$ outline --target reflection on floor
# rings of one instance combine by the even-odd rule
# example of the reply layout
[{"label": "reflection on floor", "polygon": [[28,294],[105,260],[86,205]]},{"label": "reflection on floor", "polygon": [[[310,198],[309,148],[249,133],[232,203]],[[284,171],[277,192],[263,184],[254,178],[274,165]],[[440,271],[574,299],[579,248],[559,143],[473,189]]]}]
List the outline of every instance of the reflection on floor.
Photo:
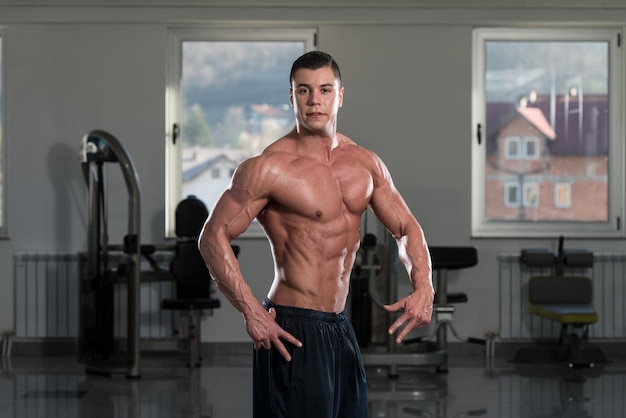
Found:
[{"label": "reflection on floor", "polygon": [[[203,367],[190,372],[186,367],[183,353],[145,354],[141,362],[141,379],[131,380],[122,375],[106,377],[89,374],[76,361],[74,356],[14,356],[4,359],[0,384],[0,416],[4,418],[106,418],[238,418],[251,416],[251,365],[249,347],[205,352]],[[385,368],[368,368],[370,418],[437,417],[470,417],[519,418],[534,417],[626,417],[626,360],[612,358],[610,363],[589,369],[569,369],[562,364],[517,365],[502,357],[488,363],[479,356],[458,356],[450,358],[448,373],[439,373],[427,368],[399,368],[399,378],[390,379]]]}]

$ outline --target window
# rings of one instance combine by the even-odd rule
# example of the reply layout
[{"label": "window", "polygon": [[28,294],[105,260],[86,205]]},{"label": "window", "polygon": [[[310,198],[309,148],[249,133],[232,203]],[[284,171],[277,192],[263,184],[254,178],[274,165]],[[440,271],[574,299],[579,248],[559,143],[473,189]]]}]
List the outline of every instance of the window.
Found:
[{"label": "window", "polygon": [[516,160],[520,158],[520,137],[508,137],[504,139],[505,147],[505,158],[511,160]]},{"label": "window", "polygon": [[561,235],[576,237],[620,237],[626,235],[620,228],[620,219],[624,216],[623,146],[620,140],[623,136],[622,115],[622,51],[619,45],[620,31],[608,29],[551,29],[483,28],[474,31],[473,58],[473,99],[472,116],[474,135],[472,150],[472,236],[477,237],[551,237]]},{"label": "window", "polygon": [[504,197],[505,201],[505,205],[508,207],[520,207],[520,191],[518,183],[507,183],[504,189],[505,193]]},{"label": "window", "polygon": [[[168,82],[166,94],[167,109],[166,124],[167,141],[166,162],[166,236],[174,236],[174,211],[179,201],[190,194],[196,195],[211,209],[223,190],[228,186],[235,168],[245,159],[259,154],[266,146],[286,133],[294,126],[295,118],[289,106],[289,74],[293,61],[303,53],[313,48],[314,30],[239,30],[187,29],[171,29],[169,36],[169,53]],[[262,236],[262,230],[255,222],[246,232],[246,236]]]},{"label": "window", "polygon": [[529,160],[533,160],[538,158],[539,142],[539,138],[535,137],[522,137],[523,151],[523,158]]},{"label": "window", "polygon": [[5,141],[6,136],[5,115],[6,104],[5,81],[5,41],[4,30],[0,27],[0,237],[4,237],[7,236],[6,214],[7,203],[6,198],[6,163],[7,159],[6,154],[6,146]]},{"label": "window", "polygon": [[531,183],[529,184],[524,184],[524,197],[523,206],[526,208],[535,208],[539,207],[539,188],[537,183]]},{"label": "window", "polygon": [[571,183],[558,183],[555,185],[554,198],[554,204],[556,208],[569,208],[571,205]]}]

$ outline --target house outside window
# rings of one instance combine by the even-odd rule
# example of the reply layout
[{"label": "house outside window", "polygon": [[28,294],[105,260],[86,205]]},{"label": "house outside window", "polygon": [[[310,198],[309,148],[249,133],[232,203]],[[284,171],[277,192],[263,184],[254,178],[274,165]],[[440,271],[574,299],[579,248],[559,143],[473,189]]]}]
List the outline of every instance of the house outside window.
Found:
[{"label": "house outside window", "polygon": [[617,30],[565,29],[481,28],[474,31],[473,109],[474,137],[472,149],[472,236],[477,237],[552,237],[557,235],[607,237],[624,236],[620,220],[623,216],[624,182],[622,174],[623,158],[621,103],[622,53],[618,41],[620,34]]}]

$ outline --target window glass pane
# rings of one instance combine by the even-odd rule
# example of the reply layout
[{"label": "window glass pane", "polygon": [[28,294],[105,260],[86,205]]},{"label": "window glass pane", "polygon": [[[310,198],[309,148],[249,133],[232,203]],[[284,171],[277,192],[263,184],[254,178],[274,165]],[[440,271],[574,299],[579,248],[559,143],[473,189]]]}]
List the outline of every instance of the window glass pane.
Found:
[{"label": "window glass pane", "polygon": [[505,186],[505,203],[507,207],[515,207],[519,206],[519,191],[518,184],[510,183]]},{"label": "window glass pane", "polygon": [[[609,178],[609,41],[532,41],[504,40],[487,40],[484,44],[484,70],[486,140],[485,177],[485,222],[540,222],[555,221],[572,223],[607,222],[609,215]],[[523,192],[523,204],[519,211],[510,209],[512,195],[503,200],[501,190],[508,183],[517,183]],[[523,158],[513,159],[514,151],[508,138],[517,136],[525,139],[520,145]],[[570,204],[564,204],[564,197],[553,195],[564,191],[556,184],[569,184],[571,189]]]},{"label": "window glass pane", "polygon": [[510,137],[505,139],[505,153],[506,151],[505,157],[508,159],[518,159],[519,157],[519,138],[515,137]]},{"label": "window glass pane", "polygon": [[182,104],[181,134],[182,146],[182,197],[192,194],[198,196],[210,209],[228,184],[237,165],[245,159],[258,154],[269,144],[288,132],[294,125],[294,117],[289,105],[289,72],[293,61],[305,51],[305,42],[269,41],[193,41],[182,42],[182,78],[181,82]]},{"label": "window glass pane", "polygon": [[[533,183],[529,184],[524,184],[524,207],[533,208],[537,208],[539,205],[539,188],[537,183]],[[535,216],[535,211],[533,211],[532,215]]]},{"label": "window glass pane", "polygon": [[570,206],[571,202],[571,187],[569,183],[559,183],[555,185],[555,206],[561,208],[565,208]]},{"label": "window glass pane", "polygon": [[525,158],[528,159],[536,159],[538,156],[538,147],[539,139],[535,137],[527,137],[529,138],[524,138],[525,152]]}]

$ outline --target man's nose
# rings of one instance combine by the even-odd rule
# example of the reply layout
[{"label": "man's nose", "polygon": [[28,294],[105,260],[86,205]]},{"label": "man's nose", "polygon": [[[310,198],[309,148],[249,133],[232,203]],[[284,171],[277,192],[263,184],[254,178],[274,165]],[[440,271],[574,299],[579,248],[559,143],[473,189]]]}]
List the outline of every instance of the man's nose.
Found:
[{"label": "man's nose", "polygon": [[320,102],[321,93],[313,90],[313,91],[310,92],[309,99],[309,104],[319,104]]}]

